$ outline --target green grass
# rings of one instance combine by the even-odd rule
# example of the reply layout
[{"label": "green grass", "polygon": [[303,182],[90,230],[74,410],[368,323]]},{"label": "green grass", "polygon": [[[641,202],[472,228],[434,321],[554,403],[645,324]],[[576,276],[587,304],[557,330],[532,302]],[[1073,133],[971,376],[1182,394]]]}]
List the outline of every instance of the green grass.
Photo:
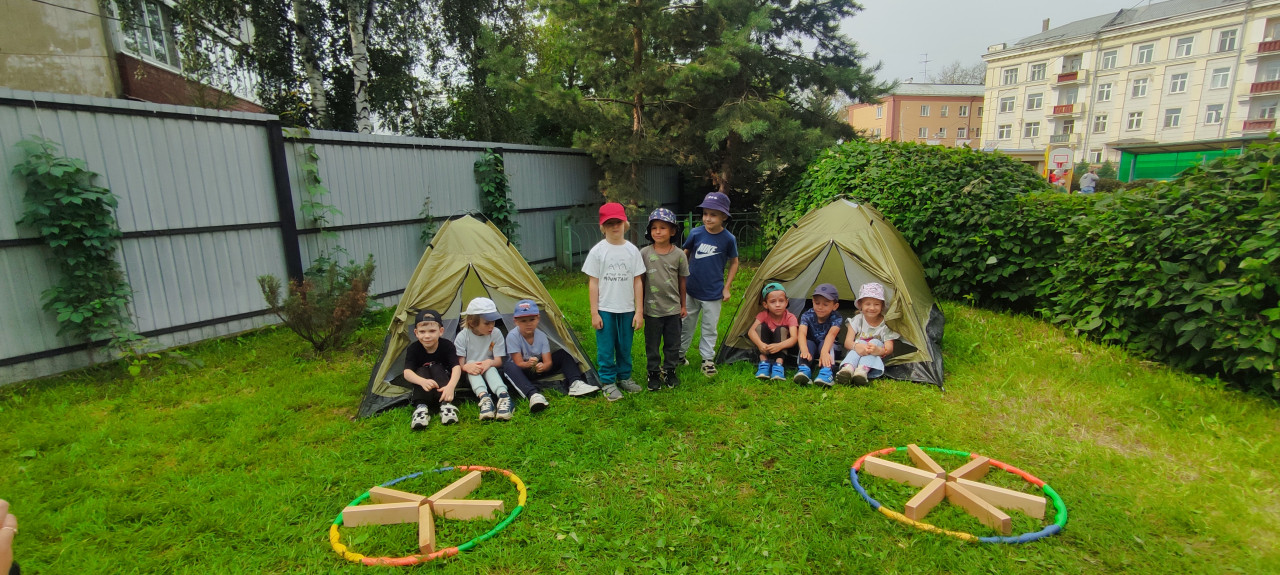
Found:
[{"label": "green grass", "polygon": [[[532,417],[520,407],[513,422],[479,424],[474,404],[463,407],[461,425],[410,432],[407,407],[359,422],[353,418],[383,335],[380,325],[364,329],[351,349],[319,360],[289,331],[278,329],[202,344],[187,351],[202,368],[165,360],[138,380],[109,368],[0,388],[0,497],[12,501],[21,522],[16,557],[32,573],[356,573],[366,568],[345,563],[328,547],[327,526],[346,503],[372,486],[412,472],[454,463],[510,468],[528,483],[527,511],[501,535],[441,565],[415,569],[455,573],[878,572],[927,573],[1163,573],[1280,572],[1280,502],[1276,487],[1278,406],[1069,336],[1037,320],[945,304],[947,389],[881,380],[868,388],[797,388],[789,383],[758,383],[745,363],[726,367],[713,384],[685,367],[678,390],[633,395],[620,402],[553,396],[550,410]],[[1020,467],[1048,482],[1065,499],[1072,518],[1062,535],[1025,546],[976,545],[912,530],[873,512],[848,483],[848,467],[869,450],[910,443],[978,452]],[[343,540],[364,554],[407,555],[417,543],[412,526],[344,528]],[[590,348],[585,286],[576,276],[550,278],[551,291]],[[928,517],[941,526],[987,535],[992,532],[945,503]],[[461,544],[497,522],[441,522],[441,543]],[[871,477],[864,482],[873,494],[898,511],[913,491]],[[434,474],[396,487],[428,494],[458,475]],[[477,496],[516,500],[512,485],[491,475]],[[1015,513],[1015,530],[1039,528],[1043,523]],[[1026,484],[995,470],[990,482],[1015,487]],[[938,457],[948,467],[962,460]]]}]

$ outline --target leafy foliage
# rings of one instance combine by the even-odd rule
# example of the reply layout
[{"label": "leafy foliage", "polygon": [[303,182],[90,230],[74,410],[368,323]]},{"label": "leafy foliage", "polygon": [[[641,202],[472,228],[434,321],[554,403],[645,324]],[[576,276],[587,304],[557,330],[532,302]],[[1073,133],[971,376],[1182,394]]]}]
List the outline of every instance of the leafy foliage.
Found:
[{"label": "leafy foliage", "polygon": [[368,290],[372,283],[375,269],[374,259],[371,254],[362,265],[352,261],[344,267],[335,259],[321,255],[304,273],[302,280],[290,280],[286,296],[281,292],[285,289],[280,279],[270,275],[258,276],[258,282],[269,308],[293,331],[319,352],[342,347],[359,326],[368,307]]},{"label": "leafy foliage", "polygon": [[302,195],[300,203],[300,210],[307,223],[320,229],[322,234],[331,239],[336,238],[336,232],[323,230],[331,222],[331,217],[343,214],[337,207],[324,202],[323,198],[331,192],[324,186],[319,174],[319,158],[315,145],[308,145],[303,148],[302,157],[298,165],[303,177]]},{"label": "leafy foliage", "polygon": [[56,314],[60,334],[93,344],[105,341],[107,345],[123,352],[132,352],[132,345],[140,339],[133,330],[127,307],[132,297],[132,291],[116,258],[117,244],[121,234],[113,213],[117,205],[117,199],[110,190],[93,184],[99,175],[89,170],[83,160],[59,155],[58,144],[33,135],[17,144],[25,153],[25,159],[14,167],[13,173],[25,181],[27,189],[24,197],[25,211],[18,224],[33,227],[45,242],[60,273],[58,282],[43,293],[43,309]]},{"label": "leafy foliage", "polygon": [[424,199],[419,215],[423,223],[419,238],[421,242],[424,246],[429,243],[437,230],[437,226],[434,217],[431,213],[431,199],[429,196]]},{"label": "leafy foliage", "polygon": [[518,211],[514,202],[510,197],[510,188],[502,155],[488,148],[474,164],[475,177],[479,187],[482,213],[492,221],[511,243],[518,245],[517,229],[519,225],[514,219]]}]

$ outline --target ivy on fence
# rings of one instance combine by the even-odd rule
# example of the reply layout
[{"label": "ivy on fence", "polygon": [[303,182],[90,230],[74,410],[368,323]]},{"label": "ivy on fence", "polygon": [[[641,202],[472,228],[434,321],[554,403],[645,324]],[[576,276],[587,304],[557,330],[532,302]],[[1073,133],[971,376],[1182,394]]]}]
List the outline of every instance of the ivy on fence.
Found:
[{"label": "ivy on fence", "polygon": [[491,149],[486,149],[474,165],[475,177],[480,190],[481,210],[508,239],[512,243],[518,245],[517,229],[520,225],[514,220],[517,210],[514,202],[510,197],[510,188],[508,178],[505,172],[503,157]]}]

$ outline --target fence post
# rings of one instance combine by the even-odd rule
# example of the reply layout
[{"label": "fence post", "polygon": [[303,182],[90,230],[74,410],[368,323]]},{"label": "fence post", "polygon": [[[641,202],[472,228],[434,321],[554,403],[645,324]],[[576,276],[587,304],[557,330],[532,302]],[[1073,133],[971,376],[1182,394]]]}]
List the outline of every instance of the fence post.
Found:
[{"label": "fence post", "polygon": [[279,225],[282,241],[287,275],[291,279],[302,280],[303,269],[297,224],[294,212],[292,189],[289,181],[282,126],[279,121],[269,121],[267,125],[269,151],[275,191],[275,197],[279,215]]}]

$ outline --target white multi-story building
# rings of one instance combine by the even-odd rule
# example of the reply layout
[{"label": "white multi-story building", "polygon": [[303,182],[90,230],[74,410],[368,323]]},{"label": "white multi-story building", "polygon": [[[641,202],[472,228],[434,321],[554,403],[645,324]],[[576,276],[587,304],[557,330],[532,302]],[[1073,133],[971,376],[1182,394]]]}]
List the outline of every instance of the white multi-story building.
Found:
[{"label": "white multi-story building", "polygon": [[1049,28],[1013,43],[991,45],[983,58],[987,65],[983,148],[998,149],[1033,163],[1043,157],[1047,148],[1072,147],[1075,160],[1093,162],[1120,159],[1116,146],[1241,138],[1273,130],[1280,93],[1280,0],[1168,0]]}]

